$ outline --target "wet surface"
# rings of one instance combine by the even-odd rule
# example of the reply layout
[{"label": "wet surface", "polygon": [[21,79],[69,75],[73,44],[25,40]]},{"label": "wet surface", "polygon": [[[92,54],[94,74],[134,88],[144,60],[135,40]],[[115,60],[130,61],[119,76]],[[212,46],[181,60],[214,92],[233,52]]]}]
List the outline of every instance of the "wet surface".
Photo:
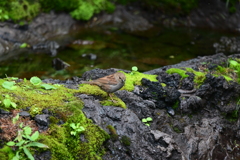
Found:
[{"label": "wet surface", "polygon": [[[211,55],[215,53],[215,50],[213,44],[219,41],[222,36],[234,37],[238,36],[236,34],[226,33],[209,30],[204,30],[185,28],[174,28],[170,29],[162,28],[154,28],[151,30],[144,32],[127,33],[121,31],[116,28],[104,29],[91,29],[81,29],[80,33],[66,37],[61,37],[56,40],[59,44],[65,43],[69,44],[65,47],[60,47],[58,50],[58,54],[54,57],[49,54],[43,53],[43,51],[34,52],[27,49],[22,53],[10,58],[3,60],[8,55],[3,55],[0,60],[0,79],[6,76],[13,76],[23,78],[29,78],[33,76],[38,76],[41,78],[52,78],[65,79],[74,76],[79,76],[86,71],[96,68],[106,69],[109,68],[118,68],[130,70],[132,66],[138,66],[139,71],[143,72],[164,66],[174,64],[197,57],[198,56]],[[56,58],[58,58],[71,66],[63,70],[56,71],[52,66],[52,61]]]}]

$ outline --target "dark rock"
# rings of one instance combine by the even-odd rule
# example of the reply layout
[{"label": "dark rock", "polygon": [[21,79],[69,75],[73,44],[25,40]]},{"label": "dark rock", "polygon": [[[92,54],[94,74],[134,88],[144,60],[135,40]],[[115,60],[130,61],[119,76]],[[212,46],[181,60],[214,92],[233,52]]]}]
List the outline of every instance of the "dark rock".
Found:
[{"label": "dark rock", "polygon": [[26,111],[22,111],[18,113],[20,114],[18,115],[25,117],[30,117],[30,113]]},{"label": "dark rock", "polygon": [[[85,72],[82,76],[83,79],[86,80],[92,80],[106,76],[114,73],[118,71],[120,71],[120,69],[110,68],[112,69],[105,69],[107,70],[99,69],[95,69]],[[122,70],[125,72],[129,73],[131,71]]]},{"label": "dark rock", "polygon": [[10,115],[11,113],[11,112],[3,110],[4,109],[0,109],[0,113],[4,115]]},{"label": "dark rock", "polygon": [[96,24],[93,20],[91,24],[88,24],[91,26],[102,25],[104,24],[105,26],[110,24],[111,27],[114,26],[126,31],[143,31],[148,29],[152,27],[152,24],[149,23],[148,20],[141,16],[137,14],[134,14],[134,12],[132,12],[125,7],[118,4],[114,13],[110,14],[105,13],[105,14],[99,16],[98,19],[99,19]]},{"label": "dark rock", "polygon": [[49,151],[45,151],[34,155],[34,159],[37,160],[50,160],[51,158],[51,152]]},{"label": "dark rock", "polygon": [[36,115],[34,118],[34,119],[37,123],[37,124],[41,131],[42,130],[46,130],[48,128],[49,124],[49,120],[48,119],[49,115],[47,114],[42,114],[40,115]]},{"label": "dark rock", "polygon": [[[156,140],[154,140],[151,133],[149,128],[139,120],[135,113],[133,113],[130,109],[126,109],[110,106],[101,106],[98,101],[93,101],[92,99],[82,95],[81,98],[84,102],[85,106],[83,110],[87,117],[93,120],[96,124],[100,126],[105,130],[110,133],[106,126],[110,125],[113,126],[116,130],[118,136],[118,140],[109,140],[106,144],[106,148],[108,149],[107,154],[103,156],[103,159],[108,160],[119,159],[159,159],[159,157],[163,157],[164,154],[161,149],[154,146]],[[175,149],[172,148],[173,151],[169,150],[169,157]],[[127,141],[129,140],[131,142],[123,142],[123,138]],[[181,159],[180,155],[178,158]],[[122,93],[117,93],[120,94]]]}]

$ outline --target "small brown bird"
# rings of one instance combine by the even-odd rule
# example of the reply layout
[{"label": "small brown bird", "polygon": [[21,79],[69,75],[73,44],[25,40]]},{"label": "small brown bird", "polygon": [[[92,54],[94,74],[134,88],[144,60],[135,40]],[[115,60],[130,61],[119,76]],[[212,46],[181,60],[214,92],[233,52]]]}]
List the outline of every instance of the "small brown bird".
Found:
[{"label": "small brown bird", "polygon": [[124,74],[121,72],[117,72],[115,73],[101,78],[95,79],[97,80],[88,81],[84,81],[81,83],[85,83],[99,86],[103,91],[107,92],[110,97],[112,100],[113,102],[112,96],[109,94],[112,93],[120,89],[124,86],[126,78]]}]

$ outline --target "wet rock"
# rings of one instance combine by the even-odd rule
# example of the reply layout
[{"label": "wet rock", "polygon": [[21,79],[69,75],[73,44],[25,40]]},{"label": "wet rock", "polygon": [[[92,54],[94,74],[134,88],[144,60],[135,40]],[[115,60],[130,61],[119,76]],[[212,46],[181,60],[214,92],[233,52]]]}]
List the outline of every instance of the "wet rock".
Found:
[{"label": "wet rock", "polygon": [[36,51],[43,50],[45,50],[45,52],[50,52],[53,57],[57,55],[57,50],[60,46],[57,42],[53,41],[47,41],[45,42],[44,42],[32,45],[32,49]]},{"label": "wet rock", "polygon": [[139,15],[135,14],[129,10],[125,7],[120,5],[117,5],[117,6],[114,13],[110,14],[106,14],[106,13],[98,17],[99,18],[95,21],[92,21],[90,25],[89,26],[93,27],[91,26],[105,25],[105,26],[110,24],[111,27],[114,26],[126,31],[143,31],[148,29],[152,27],[152,24],[149,23],[148,20],[143,17]]},{"label": "wet rock", "polygon": [[[33,47],[33,49],[45,49],[49,52],[50,51],[53,56],[57,54],[56,50],[59,46],[57,42],[52,41],[48,41],[49,38],[52,37],[60,35],[66,35],[72,29],[77,26],[76,21],[72,19],[70,15],[62,13],[60,14],[55,14],[56,13],[52,12],[49,14],[42,13],[32,21],[29,25],[25,25],[25,28],[19,26],[19,25],[8,22],[1,22],[0,25],[0,55],[3,55],[3,53],[7,53],[14,50],[19,49],[19,48],[22,43],[26,43]],[[15,50],[14,55],[16,55],[16,51]],[[8,57],[12,55],[7,55]]]}]

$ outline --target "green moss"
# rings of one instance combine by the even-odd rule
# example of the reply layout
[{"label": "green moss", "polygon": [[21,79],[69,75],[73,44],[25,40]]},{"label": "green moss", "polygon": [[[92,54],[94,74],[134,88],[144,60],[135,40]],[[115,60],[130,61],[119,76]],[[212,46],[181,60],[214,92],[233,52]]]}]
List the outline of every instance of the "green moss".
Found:
[{"label": "green moss", "polygon": [[161,87],[166,87],[166,84],[164,83],[159,83],[163,86]]},{"label": "green moss", "polygon": [[137,85],[141,85],[141,81],[143,77],[144,78],[151,80],[149,81],[153,81],[157,82],[157,75],[151,75],[145,74],[138,72],[134,72],[134,74],[130,75],[132,74],[127,74],[123,72],[124,73],[126,77],[126,81],[124,87],[121,89],[125,90],[132,91],[134,90],[134,86]]},{"label": "green moss", "polygon": [[31,19],[33,18],[39,13],[40,9],[40,4],[35,2],[36,3],[30,3],[29,1],[25,0],[21,1],[14,1],[10,2],[10,6],[11,10],[9,12],[9,18],[10,18],[15,21],[22,19],[32,20]]},{"label": "green moss", "polygon": [[118,135],[115,128],[113,126],[109,125],[108,124],[107,128],[111,134],[111,138],[114,142],[115,141],[118,139]]},{"label": "green moss", "polygon": [[79,89],[78,92],[85,94],[95,95],[103,97],[106,97],[104,98],[108,97],[108,94],[102,90],[96,85],[85,84],[81,84]]},{"label": "green moss", "polygon": [[234,110],[232,113],[228,113],[228,114],[223,113],[223,114],[227,120],[229,120],[231,122],[236,122],[238,119],[238,110]]},{"label": "green moss", "polygon": [[[101,159],[101,157],[105,152],[103,147],[103,143],[109,138],[109,135],[103,130],[96,125],[92,123],[91,119],[87,119],[81,110],[81,106],[73,105],[69,105],[63,108],[63,112],[65,109],[66,113],[67,119],[66,123],[61,126],[55,125],[57,124],[52,124],[49,130],[47,135],[41,135],[40,140],[44,144],[48,145],[52,153],[52,160],[64,159],[68,159],[72,160],[77,159]],[[80,135],[74,136],[70,134],[71,130],[70,123],[78,123],[85,128],[85,132],[81,133],[83,139],[80,138]]]},{"label": "green moss", "polygon": [[194,80],[195,84],[198,84],[199,87],[202,83],[203,85],[204,80],[205,82],[206,77],[206,73],[201,72],[193,70],[192,68],[185,68],[187,72],[193,73],[195,75]]},{"label": "green moss", "polygon": [[130,146],[131,144],[131,139],[130,138],[126,136],[122,136],[120,142],[121,140],[121,143],[125,146]]},{"label": "green moss", "polygon": [[182,133],[182,131],[177,127],[173,127],[173,130],[177,133]]},{"label": "green moss", "polygon": [[[30,107],[30,113],[31,115],[35,115],[41,113],[42,110],[46,108],[54,110],[55,109],[62,106],[66,105],[69,101],[74,102],[72,101],[77,101],[81,102],[73,95],[77,92],[77,90],[69,89],[61,85],[56,85],[54,86],[58,89],[52,90],[45,90],[36,86],[32,85],[28,80],[24,81],[23,81],[16,84],[17,88],[16,90],[9,90],[2,87],[0,87],[0,91],[3,95],[8,94],[10,97],[11,101],[15,102],[17,104],[17,108],[20,109]],[[4,80],[9,80],[5,78]]]},{"label": "green moss", "polygon": [[172,108],[175,109],[177,109],[179,105],[179,101],[177,101],[173,106]]},{"label": "green moss", "polygon": [[179,74],[182,78],[183,79],[188,77],[190,76],[186,74],[186,71],[178,68],[171,68],[167,70],[166,73],[171,74],[175,73]]},{"label": "green moss", "polygon": [[105,106],[113,106],[120,107],[126,109],[127,107],[125,103],[120,99],[115,96],[113,98],[114,102],[111,101],[113,100],[107,100],[101,101],[101,104]]},{"label": "green moss", "polygon": [[11,147],[4,145],[6,146],[2,146],[4,147],[0,149],[0,160],[11,160],[15,155]]}]

